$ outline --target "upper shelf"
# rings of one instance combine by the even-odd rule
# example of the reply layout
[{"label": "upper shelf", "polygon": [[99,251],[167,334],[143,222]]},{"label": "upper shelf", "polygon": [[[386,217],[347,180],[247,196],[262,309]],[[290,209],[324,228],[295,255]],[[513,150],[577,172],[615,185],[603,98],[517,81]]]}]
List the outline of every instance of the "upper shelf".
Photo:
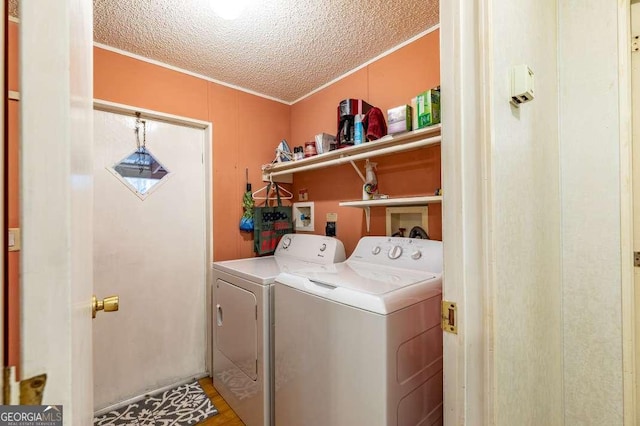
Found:
[{"label": "upper shelf", "polygon": [[442,198],[441,194],[436,196],[420,196],[396,198],[392,198],[368,200],[344,201],[339,203],[339,206],[346,207],[356,207],[361,208],[383,206],[410,206],[423,205],[442,202]]},{"label": "upper shelf", "polygon": [[332,151],[300,160],[268,164],[263,166],[263,173],[266,177],[284,175],[347,163],[347,162],[421,148],[427,146],[439,144],[441,140],[440,134],[441,130],[441,124],[436,125],[397,135],[389,135],[377,140]]}]

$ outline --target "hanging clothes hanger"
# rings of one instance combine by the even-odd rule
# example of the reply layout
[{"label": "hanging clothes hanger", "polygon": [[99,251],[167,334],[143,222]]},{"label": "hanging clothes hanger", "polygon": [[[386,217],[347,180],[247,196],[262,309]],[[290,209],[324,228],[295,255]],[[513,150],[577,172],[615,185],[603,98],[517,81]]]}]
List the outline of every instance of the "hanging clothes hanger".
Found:
[{"label": "hanging clothes hanger", "polygon": [[285,188],[284,188],[279,185],[278,184],[278,189],[280,192],[281,193],[280,198],[286,200],[293,199],[293,194]]},{"label": "hanging clothes hanger", "polygon": [[[252,198],[255,200],[277,200],[278,198],[276,194],[271,195],[268,193],[266,193],[266,189],[269,187],[269,184],[264,186],[256,191],[252,193]],[[278,189],[280,193],[280,200],[288,200],[293,198],[293,194],[289,191],[282,187],[278,186]],[[275,185],[270,188],[270,193],[273,192],[272,189],[275,190]],[[265,190],[264,196],[258,194]]]},{"label": "hanging clothes hanger", "polygon": [[[279,191],[281,200],[288,200],[293,198],[293,194],[289,191],[279,185],[276,188],[276,186],[271,177],[270,178],[270,182],[266,185],[251,194],[254,200],[277,200],[278,198],[277,194],[270,195],[270,193],[266,193],[266,189],[269,188],[269,192],[272,192],[272,189],[277,189]],[[259,195],[261,191],[265,191],[264,196]]]}]

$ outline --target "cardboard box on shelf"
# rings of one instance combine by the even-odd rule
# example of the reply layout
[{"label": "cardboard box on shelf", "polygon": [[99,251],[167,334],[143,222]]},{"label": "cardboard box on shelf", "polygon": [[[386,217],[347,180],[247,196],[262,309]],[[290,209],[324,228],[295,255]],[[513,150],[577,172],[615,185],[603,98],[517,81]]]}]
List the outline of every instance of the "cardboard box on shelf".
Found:
[{"label": "cardboard box on shelf", "polygon": [[411,106],[407,105],[403,105],[387,110],[388,133],[391,134],[399,133],[412,130],[412,110]]},{"label": "cardboard box on shelf", "polygon": [[439,87],[425,91],[418,95],[416,100],[417,106],[418,128],[422,128],[440,123],[440,88]]}]

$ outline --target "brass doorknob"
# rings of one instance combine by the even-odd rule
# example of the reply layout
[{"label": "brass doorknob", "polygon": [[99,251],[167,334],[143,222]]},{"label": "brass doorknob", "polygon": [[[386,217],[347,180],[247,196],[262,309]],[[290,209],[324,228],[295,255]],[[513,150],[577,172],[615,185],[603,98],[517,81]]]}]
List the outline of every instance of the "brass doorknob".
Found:
[{"label": "brass doorknob", "polygon": [[98,311],[104,310],[106,312],[119,311],[119,296],[111,296],[107,297],[102,300],[98,300],[95,295],[92,298],[92,318],[95,318]]}]

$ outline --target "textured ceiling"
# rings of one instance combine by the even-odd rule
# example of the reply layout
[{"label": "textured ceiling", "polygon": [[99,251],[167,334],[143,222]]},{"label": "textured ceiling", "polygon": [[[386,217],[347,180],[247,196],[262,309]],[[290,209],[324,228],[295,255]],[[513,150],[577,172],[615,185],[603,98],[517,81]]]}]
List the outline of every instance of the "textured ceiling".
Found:
[{"label": "textured ceiling", "polygon": [[[256,0],[239,19],[229,21],[216,17],[207,0],[94,0],[94,37],[95,41],[288,102],[293,101],[401,43],[439,23],[438,0]],[[15,16],[15,0],[11,0],[10,5]]]}]

